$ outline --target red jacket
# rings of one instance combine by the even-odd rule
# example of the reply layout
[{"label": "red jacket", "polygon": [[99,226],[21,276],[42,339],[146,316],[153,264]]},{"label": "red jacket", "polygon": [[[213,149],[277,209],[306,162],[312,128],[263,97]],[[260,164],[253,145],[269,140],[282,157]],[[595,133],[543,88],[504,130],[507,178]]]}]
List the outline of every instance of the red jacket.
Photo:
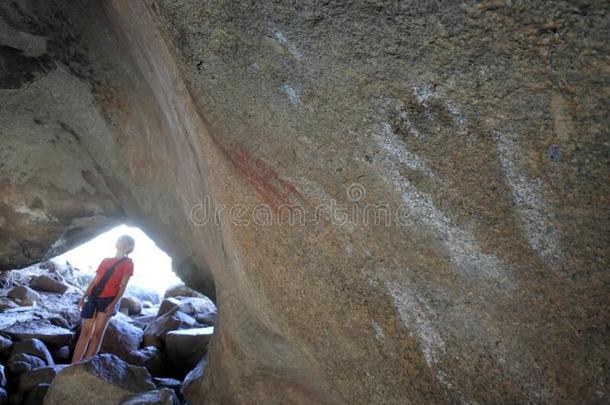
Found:
[{"label": "red jacket", "polygon": [[[119,291],[122,278],[126,275],[132,276],[134,265],[131,258],[128,258],[116,266],[106,284],[99,297],[113,297],[117,295]],[[106,258],[102,260],[96,271],[96,283],[99,282],[104,275],[107,269],[118,260],[115,256],[110,258]]]}]

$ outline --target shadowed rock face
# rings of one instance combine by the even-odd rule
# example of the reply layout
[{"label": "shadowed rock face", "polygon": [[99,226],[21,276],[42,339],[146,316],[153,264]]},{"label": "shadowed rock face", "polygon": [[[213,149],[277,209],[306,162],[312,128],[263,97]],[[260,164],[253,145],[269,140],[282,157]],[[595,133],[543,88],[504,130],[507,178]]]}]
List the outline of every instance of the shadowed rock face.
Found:
[{"label": "shadowed rock face", "polygon": [[[603,2],[353,2],[313,1],[303,5],[274,2],[116,1],[102,3],[8,2],[0,6],[0,40],[2,61],[0,173],[0,266],[15,267],[38,260],[53,245],[57,254],[125,219],[141,227],[173,257],[177,272],[192,286],[215,298],[220,311],[198,396],[203,402],[286,403],[594,402],[607,400],[608,353],[607,144],[609,77],[607,29],[610,22]],[[11,67],[24,64],[19,74]]]}]

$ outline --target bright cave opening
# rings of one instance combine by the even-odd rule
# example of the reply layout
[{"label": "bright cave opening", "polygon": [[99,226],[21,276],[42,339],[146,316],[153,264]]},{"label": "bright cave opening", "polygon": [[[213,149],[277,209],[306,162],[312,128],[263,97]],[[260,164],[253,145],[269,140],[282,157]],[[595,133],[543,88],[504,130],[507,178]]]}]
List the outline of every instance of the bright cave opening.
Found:
[{"label": "bright cave opening", "polygon": [[[172,390],[177,398],[181,398],[182,392],[196,376],[201,376],[207,361],[208,346],[213,334],[217,311],[215,304],[208,297],[186,286],[172,270],[172,259],[155,244],[141,229],[123,224],[99,235],[65,253],[24,268],[0,272],[0,360],[5,366],[6,381],[2,390],[10,397],[34,398],[34,403],[45,395],[49,384],[64,367],[72,362],[77,341],[82,333],[83,319],[77,305],[102,260],[116,256],[115,242],[122,235],[127,234],[135,240],[135,248],[129,255],[134,264],[134,274],[106,328],[97,358],[110,369],[124,369],[124,362],[131,366],[144,367],[157,390]],[[39,377],[43,369],[47,381],[33,386],[23,383]]]}]

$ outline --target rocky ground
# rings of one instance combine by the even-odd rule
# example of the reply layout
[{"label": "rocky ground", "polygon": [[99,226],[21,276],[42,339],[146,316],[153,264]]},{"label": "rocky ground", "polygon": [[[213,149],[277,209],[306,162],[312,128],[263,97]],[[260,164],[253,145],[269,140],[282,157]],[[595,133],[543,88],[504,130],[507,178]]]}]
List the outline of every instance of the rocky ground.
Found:
[{"label": "rocky ground", "polygon": [[202,377],[205,364],[208,344],[213,332],[217,309],[212,301],[203,295],[183,285],[175,286],[167,290],[162,300],[153,292],[134,287],[129,288],[121,302],[120,310],[110,321],[98,356],[75,365],[69,365],[80,330],[80,317],[77,304],[90,278],[68,264],[62,265],[50,261],[24,269],[2,272],[0,278],[0,404],[21,405],[78,403],[117,404],[188,404],[192,382]]}]

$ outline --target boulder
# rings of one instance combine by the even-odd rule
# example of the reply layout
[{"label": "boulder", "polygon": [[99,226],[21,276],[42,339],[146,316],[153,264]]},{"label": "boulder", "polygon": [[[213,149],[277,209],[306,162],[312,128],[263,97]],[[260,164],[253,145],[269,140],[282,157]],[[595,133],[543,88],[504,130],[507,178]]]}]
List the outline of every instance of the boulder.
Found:
[{"label": "boulder", "polygon": [[142,307],[146,309],[151,308],[153,307],[153,303],[149,301],[148,302],[147,300],[142,302]]},{"label": "boulder", "polygon": [[202,357],[196,365],[186,376],[183,381],[181,389],[181,393],[183,396],[189,403],[194,404],[199,403],[200,399],[198,387],[202,384],[204,375],[205,368],[207,364],[207,355]]},{"label": "boulder", "polygon": [[193,369],[206,353],[208,344],[214,331],[214,327],[201,328],[178,330],[168,332],[165,339],[167,355],[171,365],[182,373],[186,373]]},{"label": "boulder", "polygon": [[178,308],[174,308],[169,312],[159,317],[147,325],[144,331],[144,342],[147,346],[151,345],[159,348],[163,348],[163,344],[166,334],[170,331],[194,325],[195,319],[179,311]]},{"label": "boulder", "polygon": [[70,344],[73,341],[74,333],[67,329],[51,324],[47,319],[36,319],[22,323],[18,322],[0,331],[8,335],[17,340],[23,340],[35,338],[40,340],[48,345],[52,345],[57,347]]},{"label": "boulder", "polygon": [[131,352],[138,349],[143,339],[144,331],[140,328],[131,324],[127,317],[117,314],[110,318],[100,349],[101,352],[112,353],[124,359]]},{"label": "boulder", "polygon": [[172,310],[180,307],[180,301],[176,298],[171,297],[173,298],[167,298],[162,301],[159,307],[157,315],[159,317],[171,311]]},{"label": "boulder", "polygon": [[204,295],[198,292],[187,286],[183,283],[171,287],[167,289],[164,295],[164,298],[176,297],[180,296],[187,297],[205,297]]},{"label": "boulder", "polygon": [[4,356],[8,356],[9,355],[11,350],[12,350],[13,341],[10,339],[4,336],[0,335],[0,355]]},{"label": "boulder", "polygon": [[50,383],[39,383],[30,390],[25,396],[25,400],[19,405],[38,405],[43,404],[44,399],[50,387]]},{"label": "boulder", "polygon": [[216,306],[209,298],[205,297],[176,297],[179,301],[179,310],[187,314],[192,316],[196,314],[201,314],[207,316],[214,316],[217,311]]},{"label": "boulder", "polygon": [[12,299],[5,297],[0,297],[0,312],[4,312],[6,310],[14,308],[19,307],[19,304],[18,304]]},{"label": "boulder", "polygon": [[162,388],[169,388],[175,390],[179,390],[181,386],[182,382],[176,379],[172,378],[153,377],[153,381],[157,387]]},{"label": "boulder", "polygon": [[5,387],[7,383],[7,382],[4,365],[0,364],[0,387]]},{"label": "boulder", "polygon": [[38,291],[50,292],[62,294],[65,293],[68,287],[65,283],[58,281],[48,276],[43,275],[33,277],[30,281],[30,287]]},{"label": "boulder", "polygon": [[125,308],[127,311],[127,315],[139,315],[142,311],[142,305],[139,299],[134,297],[126,296],[121,299],[120,304],[120,309],[122,312]]},{"label": "boulder", "polygon": [[48,318],[49,322],[54,325],[57,326],[64,328],[69,329],[71,326],[66,319],[65,319],[61,316],[56,315],[52,317]]},{"label": "boulder", "polygon": [[21,285],[17,285],[10,290],[7,295],[8,297],[13,299],[22,306],[32,306],[36,301],[40,299],[39,294],[30,288],[26,286]]},{"label": "boulder", "polygon": [[217,315],[214,311],[214,313],[199,313],[194,315],[194,317],[198,323],[203,325],[206,326],[212,326],[215,324]]},{"label": "boulder", "polygon": [[91,405],[118,405],[131,398],[134,394],[149,391],[156,389],[148,372],[144,367],[133,366],[129,364],[112,354],[101,354],[88,360],[68,366],[59,372],[53,380],[44,401],[45,405],[64,405],[68,404]]},{"label": "boulder", "polygon": [[68,363],[70,360],[71,351],[69,346],[62,346],[53,351],[52,356],[56,363]]},{"label": "boulder", "polygon": [[18,380],[18,390],[22,392],[32,390],[36,385],[46,383],[50,383],[54,378],[59,371],[68,366],[69,365],[58,365],[52,366],[43,367],[26,371],[20,374]]},{"label": "boulder", "polygon": [[31,355],[23,353],[19,353],[9,358],[6,365],[7,369],[11,374],[16,375],[32,370],[46,366],[45,362],[41,358]]},{"label": "boulder", "polygon": [[156,376],[163,375],[167,367],[167,359],[165,353],[156,347],[154,346],[148,346],[141,349],[130,352],[124,359],[129,363],[133,365],[145,367],[149,371],[152,376]]},{"label": "boulder", "polygon": [[38,357],[44,360],[48,366],[52,366],[55,364],[50,352],[42,341],[34,338],[20,341],[14,343],[11,351],[11,355],[15,355],[21,353],[33,355]]},{"label": "boulder", "polygon": [[174,390],[167,388],[162,388],[162,389],[140,393],[134,395],[120,404],[123,405],[144,405],[142,404],[151,405],[178,405],[179,403],[178,399]]},{"label": "boulder", "polygon": [[0,388],[0,405],[4,405],[8,404],[8,395],[5,389],[4,388]]}]

